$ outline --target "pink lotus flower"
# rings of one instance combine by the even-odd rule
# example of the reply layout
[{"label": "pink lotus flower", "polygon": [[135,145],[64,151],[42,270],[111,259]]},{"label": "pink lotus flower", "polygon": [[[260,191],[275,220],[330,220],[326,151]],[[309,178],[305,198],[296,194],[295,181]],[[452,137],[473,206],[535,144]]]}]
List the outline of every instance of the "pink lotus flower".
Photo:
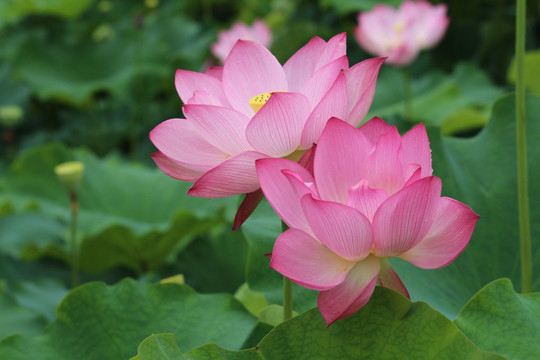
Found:
[{"label": "pink lotus flower", "polygon": [[376,5],[372,11],[358,14],[358,25],[355,30],[355,36],[360,45],[369,53],[388,57],[387,62],[392,65],[401,66],[411,63],[418,55],[420,51],[434,46],[440,41],[445,33],[449,23],[449,19],[446,15],[446,4],[441,4],[433,7],[429,2],[421,0],[416,2],[410,1],[404,1],[398,10],[383,4]]},{"label": "pink lotus flower", "polygon": [[296,160],[317,141],[328,119],[333,116],[339,116],[354,126],[358,126],[366,114],[373,98],[378,71],[384,59],[379,58],[366,60],[350,68],[345,54],[346,34],[339,34],[326,42],[318,37],[314,38],[289,59],[283,67],[269,51],[257,42],[239,40],[227,58],[223,68],[211,68],[205,74],[184,70],[177,70],[175,84],[180,97],[185,104],[183,109],[186,119],[170,119],[158,125],[150,134],[150,138],[159,151],[153,155],[154,162],[168,175],[181,180],[195,182],[187,194],[203,197],[216,198],[254,192],[260,188],[255,169],[255,159],[288,157]]},{"label": "pink lotus flower", "polygon": [[386,259],[393,257],[400,257],[421,268],[431,269],[445,266],[455,259],[467,245],[478,217],[469,207],[453,199],[441,196],[441,180],[432,175],[430,147],[424,126],[420,124],[401,137],[396,129],[376,117],[358,129],[336,118],[329,120],[321,136],[314,155],[312,173],[298,164],[286,159],[261,159],[256,164],[262,190],[274,209],[290,228],[277,239],[272,253],[270,267],[302,286],[319,291],[318,306],[328,325],[356,312],[367,303],[377,283],[398,291],[408,297],[407,290]]},{"label": "pink lotus flower", "polygon": [[243,23],[237,22],[228,30],[223,30],[218,33],[218,40],[211,47],[212,53],[219,59],[224,62],[235,44],[239,40],[251,40],[257,42],[268,49],[272,42],[272,34],[270,30],[263,20],[257,19],[251,27]]}]

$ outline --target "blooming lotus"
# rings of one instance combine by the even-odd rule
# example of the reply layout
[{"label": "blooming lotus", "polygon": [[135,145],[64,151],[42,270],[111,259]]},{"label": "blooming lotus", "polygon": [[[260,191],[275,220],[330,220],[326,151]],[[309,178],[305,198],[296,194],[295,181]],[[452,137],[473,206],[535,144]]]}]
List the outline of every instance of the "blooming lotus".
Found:
[{"label": "blooming lotus", "polygon": [[387,259],[398,256],[421,268],[430,269],[446,266],[460,254],[468,243],[478,217],[469,207],[448,197],[441,197],[441,180],[432,175],[430,146],[424,126],[419,124],[401,137],[396,129],[378,118],[374,118],[358,129],[333,117],[325,127],[314,154],[312,172],[294,162],[284,159],[261,159],[256,164],[262,190],[273,208],[290,228],[277,238],[271,257],[270,267],[302,286],[319,291],[318,306],[328,325],[357,311],[367,303],[376,284],[391,288],[409,297],[407,290]]},{"label": "blooming lotus", "polygon": [[270,30],[263,20],[257,19],[251,27],[243,23],[237,22],[228,30],[223,30],[218,33],[218,40],[211,47],[212,53],[219,59],[224,62],[233,47],[238,40],[251,40],[256,42],[267,48],[272,44],[272,34]]},{"label": "blooming lotus", "polygon": [[150,138],[159,151],[153,155],[154,162],[168,175],[181,180],[195,182],[187,194],[203,197],[215,198],[255,192],[259,187],[254,160],[265,158],[277,158],[288,157],[296,160],[317,141],[328,119],[333,116],[339,116],[354,126],[358,126],[366,114],[373,98],[378,71],[384,59],[368,59],[349,68],[346,53],[346,34],[339,34],[326,42],[316,36],[296,53],[282,66],[266,48],[255,42],[242,40],[238,41],[227,58],[222,68],[211,68],[205,73],[177,70],[175,82],[177,91],[184,104],[183,111],[186,119],[170,119],[158,125],[150,134]]},{"label": "blooming lotus", "polygon": [[381,56],[387,56],[389,64],[400,66],[409,64],[416,58],[421,50],[433,47],[440,41],[445,33],[449,23],[449,19],[446,15],[446,5],[442,4],[434,6],[423,0],[415,2],[411,1],[404,1],[398,10],[386,5],[380,4],[375,6],[372,11],[358,14],[358,25],[355,30],[355,35],[358,42],[367,52]]}]

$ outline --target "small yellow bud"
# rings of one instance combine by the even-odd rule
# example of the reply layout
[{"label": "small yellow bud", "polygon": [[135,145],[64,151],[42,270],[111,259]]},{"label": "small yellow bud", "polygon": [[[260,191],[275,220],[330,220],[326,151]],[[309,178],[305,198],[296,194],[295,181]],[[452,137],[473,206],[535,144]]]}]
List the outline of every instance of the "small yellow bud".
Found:
[{"label": "small yellow bud", "polygon": [[182,274],[178,274],[161,280],[160,283],[174,283],[181,284],[181,285],[185,283],[184,280],[184,275]]},{"label": "small yellow bud", "polygon": [[68,162],[65,162],[55,166],[54,170],[59,180],[67,187],[69,191],[76,191],[81,180],[83,175],[84,169],[84,164],[80,162],[76,161],[72,161]]},{"label": "small yellow bud", "polygon": [[23,114],[23,110],[20,106],[12,105],[8,105],[4,106],[0,106],[0,123],[4,126],[8,127],[12,127],[16,125],[21,121]]}]

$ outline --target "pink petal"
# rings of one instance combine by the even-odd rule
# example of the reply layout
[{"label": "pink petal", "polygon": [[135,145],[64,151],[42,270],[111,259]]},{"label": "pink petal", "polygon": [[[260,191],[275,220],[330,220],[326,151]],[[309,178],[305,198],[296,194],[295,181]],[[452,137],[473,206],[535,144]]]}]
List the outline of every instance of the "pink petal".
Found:
[{"label": "pink petal", "polygon": [[363,307],[369,300],[374,290],[380,267],[378,259],[374,256],[369,257],[358,263],[350,270],[345,280],[339,285],[331,289],[321,292],[318,297],[318,307],[328,326],[337,320],[345,318],[355,313]]},{"label": "pink petal", "polygon": [[387,133],[379,138],[373,151],[369,154],[361,168],[360,177],[369,181],[369,186],[373,188],[383,189],[390,195],[401,189],[405,182],[401,150],[401,138],[396,128],[394,127]]},{"label": "pink petal", "polygon": [[188,101],[187,104],[191,104],[212,105],[221,106],[221,103],[218,98],[201,90],[196,90],[193,95]]},{"label": "pink petal", "polygon": [[235,231],[239,229],[240,227],[248,218],[253,212],[264,197],[264,195],[261,189],[259,189],[251,193],[247,193],[244,198],[237,211],[233,224],[233,230]]},{"label": "pink petal", "polygon": [[313,169],[314,157],[316,150],[316,145],[313,145],[313,146],[306,150],[299,160],[298,161],[299,164],[303,167],[307,169],[309,173],[313,175]]},{"label": "pink petal", "polygon": [[401,255],[404,259],[421,268],[430,269],[444,267],[454,260],[464,249],[468,244],[476,223],[479,218],[469,207],[451,198],[443,197],[438,203],[435,219],[427,235],[413,248]]},{"label": "pink petal", "polygon": [[315,290],[326,290],[334,287],[342,283],[350,269],[354,267],[355,263],[341,258],[309,235],[302,231],[297,229],[290,229],[285,232],[277,239],[273,249],[270,266],[272,268],[293,281],[305,287]]},{"label": "pink petal", "polygon": [[361,180],[358,184],[350,188],[348,192],[348,197],[346,203],[346,205],[350,206],[356,209],[369,219],[371,222],[374,215],[380,204],[388,198],[388,194],[384,190],[378,189],[373,189],[368,186],[368,180]]},{"label": "pink petal", "polygon": [[307,185],[302,189],[298,181],[294,181],[294,178],[290,172],[294,172],[302,179],[304,183],[313,183],[313,177],[307,170],[297,163],[287,159],[269,159],[261,159],[256,162],[256,168],[261,188],[266,197],[273,208],[279,216],[289,227],[303,230],[308,233],[311,233],[311,229],[308,224],[302,209],[300,202],[302,196],[312,192]]},{"label": "pink petal", "polygon": [[233,48],[224,64],[223,77],[223,88],[228,99],[233,108],[251,117],[254,112],[249,104],[250,98],[264,93],[276,91],[288,91],[287,82],[284,71],[276,58],[263,46],[255,42],[243,40],[239,40]]},{"label": "pink petal", "polygon": [[381,268],[378,279],[379,285],[385,287],[389,288],[398,292],[410,300],[410,296],[405,286],[397,274],[392,267],[387,259],[381,258],[380,261]]},{"label": "pink petal", "polygon": [[289,91],[299,92],[305,83],[318,68],[316,67],[321,53],[323,52],[326,46],[326,42],[322,39],[318,37],[313,37],[310,41],[299,50],[284,64],[283,69],[287,78],[289,86]]},{"label": "pink petal", "polygon": [[368,59],[357,64],[349,70],[345,72],[349,96],[348,101],[349,107],[348,111],[349,115],[345,118],[348,123],[356,127],[360,124],[366,115],[371,105],[374,96],[379,70],[386,58],[375,58]]},{"label": "pink petal", "polygon": [[250,119],[241,113],[229,108],[207,105],[185,105],[183,108],[184,113],[188,120],[193,121],[197,124],[201,131],[201,136],[216,147],[229,155],[234,155],[245,151],[254,150],[246,139],[245,135],[246,129]]},{"label": "pink petal", "polygon": [[374,241],[377,257],[391,257],[400,255],[417,245],[427,234],[434,220],[441,190],[441,182],[439,178],[433,177],[426,177],[415,182],[390,197],[380,205],[373,219]]},{"label": "pink petal", "polygon": [[345,119],[347,115],[348,102],[347,97],[347,88],[344,74],[340,73],[330,89],[311,113],[308,118],[302,133],[300,148],[309,148],[315,143],[317,143],[324,128],[329,119],[333,117],[336,117],[340,119]]},{"label": "pink petal", "polygon": [[303,211],[310,226],[317,239],[335,253],[344,258],[353,261],[359,261],[367,257],[373,245],[373,233],[370,221],[356,209],[345,205],[333,202],[314,199],[310,193],[302,197],[301,203]]},{"label": "pink petal", "polygon": [[166,156],[176,161],[189,164],[197,164],[205,168],[209,166],[213,167],[226,159],[227,154],[207,142],[200,134],[200,130],[194,122],[184,119],[171,119],[158,124],[150,133],[150,139],[155,146]]},{"label": "pink petal", "polygon": [[[309,100],[312,109],[315,108],[333,85],[337,77],[343,69],[348,68],[348,60],[346,56],[343,56],[329,63],[318,70],[306,81],[300,92],[306,95]],[[347,105],[343,102],[341,102],[343,106]]]},{"label": "pink petal", "polygon": [[222,78],[223,71],[223,67],[221,66],[210,66],[204,73],[215,78],[221,82]]},{"label": "pink petal", "polygon": [[266,103],[255,115],[247,127],[246,136],[250,144],[257,150],[274,157],[283,157],[291,153],[297,149],[300,144],[300,139],[302,130],[310,112],[309,101],[305,96],[299,93],[287,92],[289,93],[273,93],[270,98]]},{"label": "pink petal", "polygon": [[328,122],[320,137],[314,161],[314,173],[318,190],[321,198],[342,203],[346,202],[348,195],[348,189],[358,183],[360,179],[361,166],[366,158],[371,148],[369,141],[361,132],[345,122],[335,118],[331,118]]},{"label": "pink petal", "polygon": [[166,156],[162,153],[158,151],[150,155],[156,164],[163,172],[172,177],[180,180],[187,181],[194,181],[200,177],[205,171],[195,170],[182,165],[182,164],[171,159]]},{"label": "pink petal", "polygon": [[252,26],[252,30],[256,41],[267,48],[271,45],[272,41],[272,33],[268,26],[266,24],[262,19],[259,19],[255,20]]},{"label": "pink petal", "polygon": [[407,132],[402,138],[402,148],[404,164],[418,164],[421,168],[421,177],[432,176],[432,168],[431,151],[429,141],[425,127],[422,123],[420,123],[412,129]]},{"label": "pink petal", "polygon": [[374,117],[368,121],[359,128],[362,133],[369,139],[372,144],[376,144],[379,137],[388,133],[393,127],[385,122],[385,121],[378,117]]},{"label": "pink petal", "polygon": [[197,90],[202,91],[212,96],[220,101],[220,105],[228,107],[229,103],[223,91],[221,82],[213,76],[196,72],[186,70],[178,69],[175,76],[175,83],[176,89],[180,97],[184,104],[187,104]]},{"label": "pink petal", "polygon": [[188,195],[210,198],[218,198],[253,192],[259,188],[259,185],[255,169],[255,160],[268,157],[266,155],[250,151],[233,156],[206,173],[198,179],[188,191]]},{"label": "pink petal", "polygon": [[322,52],[319,56],[318,62],[316,66],[316,70],[329,63],[341,57],[346,55],[346,34],[347,33],[343,32],[332,37],[327,43]]}]

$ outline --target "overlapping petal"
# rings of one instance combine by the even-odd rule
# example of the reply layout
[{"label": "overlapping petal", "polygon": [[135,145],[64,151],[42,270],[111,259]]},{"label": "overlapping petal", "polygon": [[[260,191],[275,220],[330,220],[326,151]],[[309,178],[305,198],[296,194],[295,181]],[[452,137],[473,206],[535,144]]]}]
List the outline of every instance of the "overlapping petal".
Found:
[{"label": "overlapping petal", "polygon": [[349,271],[345,280],[340,284],[319,294],[317,303],[322,315],[329,327],[335,321],[351,315],[356,312],[368,302],[374,290],[380,267],[379,260],[374,256],[370,256],[358,263]]},{"label": "overlapping petal", "polygon": [[373,245],[373,232],[370,221],[362,214],[354,208],[341,204],[333,202],[314,199],[311,194],[306,194],[301,201],[302,208],[310,227],[318,240],[342,258],[357,262],[367,257]]},{"label": "overlapping petal", "polygon": [[228,107],[229,103],[223,89],[220,81],[213,76],[206,74],[185,70],[177,69],[175,77],[175,86],[179,96],[184,103],[187,104],[197,90],[202,91],[207,94],[211,95],[213,99],[217,99],[220,101],[220,105]]},{"label": "overlapping petal", "polygon": [[192,186],[188,191],[188,194],[201,197],[210,198],[218,198],[253,192],[259,188],[259,183],[255,168],[255,161],[269,156],[253,151],[247,151],[229,158],[200,177]]},{"label": "overlapping petal", "polygon": [[369,219],[371,222],[378,207],[389,197],[385,190],[370,188],[368,181],[364,179],[359,182],[359,183],[348,190],[348,195],[346,205],[356,209]]},{"label": "overlapping petal", "polygon": [[398,256],[414,247],[425,237],[434,221],[441,191],[441,180],[434,176],[421,179],[415,182],[396,193],[381,204],[373,218],[374,243],[377,257],[389,257]]},{"label": "overlapping petal", "polygon": [[264,159],[256,161],[256,169],[262,190],[272,207],[281,218],[289,227],[300,229],[311,234],[311,230],[303,212],[300,201],[303,195],[313,192],[307,185],[303,187],[295,179],[291,178],[291,174],[288,175],[284,170],[289,170],[308,183],[313,183],[314,180],[311,174],[299,164],[287,159]]},{"label": "overlapping petal", "polygon": [[355,263],[344,259],[334,253],[308,234],[298,229],[289,229],[280,236],[275,243],[271,258],[270,267],[274,269],[293,281],[305,287],[315,290],[325,290],[330,289],[342,283],[345,279],[350,269],[354,267]]},{"label": "overlapping petal", "polygon": [[421,168],[421,177],[432,176],[432,166],[431,151],[429,141],[425,127],[422,123],[420,123],[403,135],[402,140],[403,160],[405,164],[418,164]]},{"label": "overlapping petal", "polygon": [[267,102],[255,115],[249,123],[246,130],[246,137],[250,144],[257,150],[273,157],[283,157],[291,153],[297,149],[300,143],[300,139],[304,125],[310,113],[310,107],[308,99],[302,94],[293,92],[281,93],[277,92],[272,94],[270,98]]},{"label": "overlapping petal", "polygon": [[444,267],[454,260],[464,249],[467,245],[470,239],[476,223],[479,218],[469,207],[451,198],[443,197],[438,201],[435,219],[427,235],[422,239],[420,243],[400,256],[418,267],[429,269]]},{"label": "overlapping petal", "polygon": [[191,164],[196,164],[206,166],[216,166],[227,158],[227,154],[214,146],[204,139],[200,134],[200,129],[192,122],[185,119],[171,119],[161,123],[152,130],[150,134],[150,138],[153,144],[166,156],[176,161]]},{"label": "overlapping petal", "polygon": [[162,153],[158,151],[151,155],[152,159],[161,170],[168,175],[174,178],[185,181],[195,181],[207,170],[210,168],[203,170],[197,170],[189,168],[169,158]]},{"label": "overlapping petal", "polygon": [[314,173],[318,190],[322,199],[345,203],[348,196],[348,189],[358,183],[361,179],[361,166],[366,158],[371,148],[369,141],[362,133],[350,125],[338,119],[333,118],[329,120],[319,140],[314,161]]},{"label": "overlapping petal", "polygon": [[224,64],[223,75],[223,89],[232,107],[250,117],[255,113],[249,104],[250,99],[255,96],[265,93],[277,91],[287,91],[288,87],[287,80],[282,67],[273,54],[267,49],[261,45],[251,41],[239,40],[231,51]]}]

